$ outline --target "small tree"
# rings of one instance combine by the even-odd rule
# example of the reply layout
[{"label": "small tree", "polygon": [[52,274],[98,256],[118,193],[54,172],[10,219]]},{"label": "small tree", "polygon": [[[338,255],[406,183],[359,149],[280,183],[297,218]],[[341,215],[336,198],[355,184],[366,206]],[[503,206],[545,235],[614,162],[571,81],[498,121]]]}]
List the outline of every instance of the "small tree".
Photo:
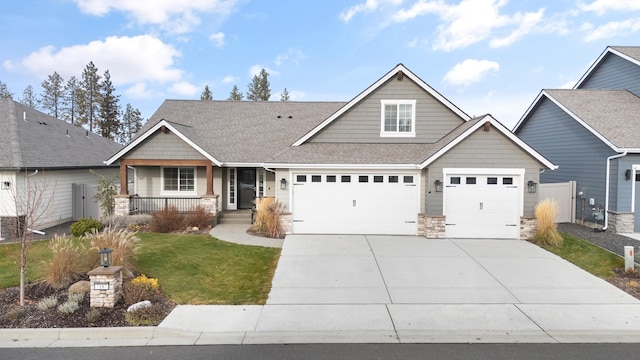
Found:
[{"label": "small tree", "polygon": [[234,84],[234,86],[232,90],[228,99],[226,100],[231,101],[242,101],[244,96],[242,92],[240,92],[237,86],[237,85]]},{"label": "small tree", "polygon": [[268,80],[269,73],[263,68],[258,75],[254,75],[251,83],[249,84],[247,94],[247,100],[254,101],[268,101],[271,95],[270,84]]},{"label": "small tree", "polygon": [[209,88],[206,84],[204,90],[201,95],[200,100],[213,100],[212,93]]},{"label": "small tree", "polygon": [[287,89],[288,88],[285,88],[281,95],[281,101],[289,101],[290,99],[290,95]]},{"label": "small tree", "polygon": [[20,99],[20,103],[33,109],[38,109],[38,104],[34,90],[32,86],[28,85],[23,92],[23,96]]},{"label": "small tree", "polygon": [[118,175],[113,176],[112,178],[108,178],[104,176],[96,171],[90,170],[91,173],[99,177],[98,181],[97,192],[93,199],[100,203],[100,207],[103,212],[103,218],[108,217],[113,215],[115,211],[115,197],[118,193],[116,183]]},{"label": "small tree", "polygon": [[0,99],[12,99],[13,97],[13,93],[9,90],[7,84],[1,81],[0,82]]}]

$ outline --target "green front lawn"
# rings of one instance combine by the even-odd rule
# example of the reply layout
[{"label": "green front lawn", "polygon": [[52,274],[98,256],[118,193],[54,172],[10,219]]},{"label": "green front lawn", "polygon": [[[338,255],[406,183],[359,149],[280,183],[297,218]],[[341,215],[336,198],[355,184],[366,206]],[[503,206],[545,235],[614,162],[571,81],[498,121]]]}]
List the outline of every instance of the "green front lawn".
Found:
[{"label": "green front lawn", "polygon": [[541,246],[545,249],[580,267],[594,275],[604,279],[610,278],[615,275],[613,269],[617,268],[624,267],[624,259],[619,256],[583,240],[567,234],[562,233],[563,240],[563,244],[557,247],[549,246]]},{"label": "green front lawn", "polygon": [[[20,250],[20,244],[18,243],[0,245],[0,289],[17,286],[19,285],[19,265],[17,256]],[[31,283],[45,277],[46,266],[44,264],[51,259],[51,253],[48,247],[48,241],[33,241],[29,253],[28,265],[26,273],[26,282]]]}]

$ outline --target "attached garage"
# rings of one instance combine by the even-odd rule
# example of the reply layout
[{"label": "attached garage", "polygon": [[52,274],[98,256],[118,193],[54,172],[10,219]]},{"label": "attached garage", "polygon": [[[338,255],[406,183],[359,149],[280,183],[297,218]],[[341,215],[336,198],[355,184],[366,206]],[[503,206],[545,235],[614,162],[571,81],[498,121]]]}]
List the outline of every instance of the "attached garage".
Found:
[{"label": "attached garage", "polygon": [[292,196],[293,232],[300,234],[382,234],[415,235],[417,231],[417,221],[419,210],[420,174],[416,172],[374,173],[334,172],[293,172],[292,177]]},{"label": "attached garage", "polygon": [[445,186],[443,192],[446,233],[448,238],[489,238],[518,239],[520,235],[520,220],[523,210],[522,200],[524,183],[523,178],[525,169],[445,169]]}]

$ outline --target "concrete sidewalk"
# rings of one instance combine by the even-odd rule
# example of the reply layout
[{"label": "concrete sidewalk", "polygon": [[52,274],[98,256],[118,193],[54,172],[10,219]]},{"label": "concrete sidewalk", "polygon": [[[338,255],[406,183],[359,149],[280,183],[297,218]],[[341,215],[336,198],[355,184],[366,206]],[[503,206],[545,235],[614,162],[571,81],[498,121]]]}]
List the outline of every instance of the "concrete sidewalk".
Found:
[{"label": "concrete sidewalk", "polygon": [[640,338],[640,301],[569,263],[527,242],[504,240],[437,240],[406,236],[310,236],[294,235],[286,238],[267,304],[243,306],[179,306],[156,328],[10,330],[0,330],[0,347],[39,346],[63,347],[87,346],[294,343],[408,343],[561,342],[638,342]]}]

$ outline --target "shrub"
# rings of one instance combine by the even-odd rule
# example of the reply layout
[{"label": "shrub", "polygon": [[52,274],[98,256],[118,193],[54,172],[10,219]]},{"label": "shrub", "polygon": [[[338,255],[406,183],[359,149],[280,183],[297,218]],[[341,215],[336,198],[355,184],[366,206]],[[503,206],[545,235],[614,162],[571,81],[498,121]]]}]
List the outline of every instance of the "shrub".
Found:
[{"label": "shrub", "polygon": [[123,266],[124,271],[135,271],[135,263],[140,241],[135,232],[131,232],[125,229],[117,230],[110,228],[106,228],[103,232],[99,233],[95,232],[86,235],[84,239],[88,240],[91,246],[88,253],[90,268],[98,267],[100,262],[98,252],[102,249],[107,248],[112,250],[112,265],[117,266]]},{"label": "shrub", "polygon": [[535,215],[537,222],[537,228],[534,237],[535,244],[553,246],[558,246],[562,244],[563,239],[557,229],[557,225],[555,222],[555,218],[557,210],[557,203],[551,199],[545,199],[536,206],[535,211]]},{"label": "shrub", "polygon": [[56,235],[50,241],[48,246],[52,253],[52,257],[48,264],[48,270],[46,280],[51,286],[58,288],[69,285],[77,276],[80,273],[87,268],[86,259],[87,249],[70,238]]},{"label": "shrub", "polygon": [[25,316],[25,309],[21,307],[17,307],[8,311],[5,315],[6,320],[15,321],[21,319]]},{"label": "shrub", "polygon": [[66,314],[70,314],[73,313],[79,309],[79,305],[77,301],[68,300],[63,303],[59,305],[58,304],[57,310],[62,313]]},{"label": "shrub", "polygon": [[68,295],[68,300],[71,301],[78,303],[82,302],[82,301],[84,298],[84,293],[71,293],[69,294]]},{"label": "shrub", "polygon": [[99,232],[103,229],[103,225],[99,220],[82,218],[70,225],[70,231],[74,236],[79,237],[85,235],[86,233],[90,233],[95,230]]},{"label": "shrub", "polygon": [[86,319],[91,323],[98,321],[102,314],[99,309],[94,308],[92,309],[86,313]]},{"label": "shrub", "polygon": [[151,215],[147,214],[136,214],[132,215],[117,216],[115,215],[107,217],[103,220],[104,227],[110,227],[116,229],[127,229],[131,230],[137,228],[141,228],[151,223]]},{"label": "shrub", "polygon": [[36,306],[39,310],[44,311],[55,307],[58,303],[58,298],[54,296],[49,296],[39,301]]},{"label": "shrub", "polygon": [[155,232],[161,233],[165,233],[172,232],[178,230],[182,227],[182,217],[179,213],[176,207],[172,206],[168,206],[161,210],[151,214],[152,217],[150,225],[150,231]]},{"label": "shrub", "polygon": [[126,312],[125,317],[126,321],[131,325],[136,326],[155,326],[159,324],[164,319],[165,315],[160,305],[151,305],[153,306],[138,309],[134,311],[130,312]]},{"label": "shrub", "polygon": [[183,223],[185,227],[191,228],[196,227],[200,229],[205,229],[212,226],[214,218],[213,214],[204,207],[199,205],[190,211],[185,218]]},{"label": "shrub", "polygon": [[251,228],[252,231],[273,238],[279,238],[283,235],[283,231],[280,220],[280,215],[282,212],[282,205],[272,197],[267,197],[256,199],[256,204],[257,212],[255,221]]},{"label": "shrub", "polygon": [[149,278],[143,274],[123,284],[123,297],[126,305],[129,306],[141,301],[148,300],[153,302],[157,300],[159,293],[159,284],[157,279]]}]

